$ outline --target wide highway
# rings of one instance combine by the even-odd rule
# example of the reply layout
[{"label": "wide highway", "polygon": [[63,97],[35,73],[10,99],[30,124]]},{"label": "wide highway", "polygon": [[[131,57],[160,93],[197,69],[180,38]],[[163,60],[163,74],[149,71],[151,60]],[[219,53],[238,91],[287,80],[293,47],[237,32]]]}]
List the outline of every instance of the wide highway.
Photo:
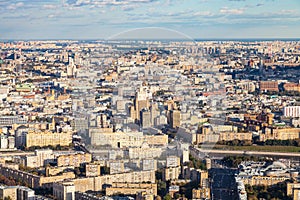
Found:
[{"label": "wide highway", "polygon": [[242,155],[257,156],[261,156],[280,157],[296,157],[300,158],[300,153],[294,152],[270,152],[254,151],[250,151],[232,150],[226,150],[208,149],[204,149],[192,147],[189,149],[193,151],[196,153],[211,155],[221,155],[225,156],[230,155]]}]

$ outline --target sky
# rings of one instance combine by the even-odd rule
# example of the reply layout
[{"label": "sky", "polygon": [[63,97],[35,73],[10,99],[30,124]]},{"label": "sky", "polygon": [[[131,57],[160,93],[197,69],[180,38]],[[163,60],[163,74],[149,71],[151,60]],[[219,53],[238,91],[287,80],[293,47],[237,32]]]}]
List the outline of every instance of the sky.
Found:
[{"label": "sky", "polygon": [[7,0],[0,0],[0,39],[114,39],[131,37],[132,38],[165,38],[172,37],[201,39],[228,38],[232,39],[237,38],[300,38],[300,0]]}]

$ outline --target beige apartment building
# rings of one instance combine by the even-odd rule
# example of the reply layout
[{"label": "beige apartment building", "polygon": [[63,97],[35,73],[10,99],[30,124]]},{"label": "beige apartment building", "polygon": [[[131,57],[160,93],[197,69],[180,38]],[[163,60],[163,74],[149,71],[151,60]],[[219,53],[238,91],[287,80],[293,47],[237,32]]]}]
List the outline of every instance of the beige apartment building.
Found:
[{"label": "beige apartment building", "polygon": [[142,132],[115,132],[110,128],[97,128],[99,129],[94,129],[90,130],[91,144],[94,145],[98,145],[102,146],[109,145],[113,148],[132,147],[138,147],[142,146],[143,143],[146,143],[150,145],[155,145],[164,146],[168,144],[168,136],[166,135],[145,135],[144,136]]},{"label": "beige apartment building", "polygon": [[45,165],[54,160],[53,150],[49,149],[36,149],[34,155],[30,156],[26,156],[21,158],[21,161],[24,166],[34,168],[41,167]]},{"label": "beige apartment building", "polygon": [[126,195],[135,195],[141,192],[145,192],[147,194],[151,195],[151,194],[156,196],[157,194],[157,184],[149,183],[113,183],[112,186],[105,189],[106,193],[108,196],[120,193]]},{"label": "beige apartment building", "polygon": [[11,186],[9,187],[4,186],[0,186],[0,199],[2,199],[9,198],[9,197],[13,200],[17,200],[17,194],[16,187]]},{"label": "beige apartment building", "polygon": [[269,127],[265,128],[265,132],[259,135],[260,141],[273,140],[290,140],[297,139],[299,138],[300,130],[299,128],[288,128],[282,127],[284,128],[276,127],[267,128]]},{"label": "beige apartment building", "polygon": [[74,179],[75,190],[80,192],[84,192],[90,190],[98,191],[103,189],[103,185],[105,184],[122,183],[155,183],[155,172],[154,170],[150,170],[148,171],[138,171],[115,174],[106,175],[94,177],[80,178]]},{"label": "beige apartment building", "polygon": [[192,198],[195,199],[208,199],[212,198],[210,196],[210,188],[199,188],[197,189],[193,189],[192,192]]},{"label": "beige apartment building", "polygon": [[63,182],[53,183],[53,196],[58,200],[75,200],[75,187],[73,182],[71,181],[65,181],[67,182]]},{"label": "beige apartment building", "polygon": [[26,148],[34,146],[38,146],[42,147],[47,146],[56,146],[58,145],[63,146],[67,146],[71,144],[72,142],[72,137],[73,133],[71,132],[53,132],[45,130],[46,131],[29,130],[27,134],[25,136],[25,146]]},{"label": "beige apartment building", "polygon": [[86,163],[90,163],[92,160],[92,155],[88,153],[74,153],[70,154],[60,155],[56,157],[57,162],[57,166],[72,166],[79,167],[80,165],[81,164]]},{"label": "beige apartment building", "polygon": [[287,183],[287,194],[288,196],[292,196],[293,200],[299,200],[300,196],[300,183]]},{"label": "beige apartment building", "polygon": [[259,83],[259,87],[260,91],[273,91],[277,92],[279,91],[278,86],[278,82],[276,81],[260,81]]},{"label": "beige apartment building", "polygon": [[170,113],[170,125],[172,128],[176,128],[180,126],[181,122],[181,112],[178,110],[171,110]]},{"label": "beige apartment building", "polygon": [[239,140],[243,141],[244,140],[252,140],[252,133],[250,132],[237,132],[239,133],[233,132],[220,132],[219,139],[219,141],[226,141]]},{"label": "beige apartment building", "polygon": [[283,85],[285,91],[295,91],[300,92],[300,84],[298,83],[285,83],[284,86]]},{"label": "beige apartment building", "polygon": [[47,166],[45,169],[46,177],[54,176],[58,176],[57,175],[62,173],[67,169],[74,169],[74,166],[59,167],[55,166]]},{"label": "beige apartment building", "polygon": [[274,185],[278,183],[283,182],[290,179],[289,177],[277,176],[260,176],[254,175],[256,176],[240,176],[241,179],[245,185],[247,184],[252,186],[255,185],[265,185],[267,186]]},{"label": "beige apartment building", "polygon": [[101,165],[97,163],[87,163],[85,166],[86,177],[91,177],[100,176],[101,174]]},{"label": "beige apartment building", "polygon": [[181,172],[181,167],[179,166],[177,167],[169,167],[164,169],[162,174],[162,178],[164,181],[173,180],[178,180],[179,178],[179,176]]},{"label": "beige apartment building", "polygon": [[153,158],[160,157],[162,153],[162,149],[160,148],[141,147],[135,147],[137,148],[128,148],[128,155],[130,159],[140,159]]},{"label": "beige apartment building", "polygon": [[75,178],[75,174],[72,172],[67,172],[60,174],[62,175],[48,177],[35,175],[30,173],[18,170],[5,167],[0,165],[0,174],[1,174],[7,177],[11,177],[16,180],[18,180],[21,176],[22,178],[22,180],[27,183],[30,188],[47,187],[52,187],[52,183],[55,182],[62,181],[66,179],[73,179]]}]

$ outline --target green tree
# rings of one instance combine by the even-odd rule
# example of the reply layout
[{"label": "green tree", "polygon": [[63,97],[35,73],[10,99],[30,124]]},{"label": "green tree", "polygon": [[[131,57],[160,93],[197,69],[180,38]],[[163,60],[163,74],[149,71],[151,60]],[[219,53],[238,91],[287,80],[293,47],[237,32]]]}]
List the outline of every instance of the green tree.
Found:
[{"label": "green tree", "polygon": [[164,196],[164,200],[172,200],[172,198],[170,194],[167,194]]}]

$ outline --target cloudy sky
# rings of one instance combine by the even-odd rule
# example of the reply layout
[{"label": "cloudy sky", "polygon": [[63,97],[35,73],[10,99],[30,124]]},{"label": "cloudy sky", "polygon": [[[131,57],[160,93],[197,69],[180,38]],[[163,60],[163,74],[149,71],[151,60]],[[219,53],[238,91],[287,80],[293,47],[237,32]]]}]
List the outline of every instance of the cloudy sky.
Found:
[{"label": "cloudy sky", "polygon": [[[163,38],[169,35],[168,31],[173,30],[174,33],[183,35],[189,37],[202,39],[213,38],[300,38],[300,0],[7,0],[9,1],[0,0],[0,39],[102,39],[113,38],[124,33],[132,35],[136,37],[146,38],[150,35]],[[156,27],[154,30],[148,27]]]}]

